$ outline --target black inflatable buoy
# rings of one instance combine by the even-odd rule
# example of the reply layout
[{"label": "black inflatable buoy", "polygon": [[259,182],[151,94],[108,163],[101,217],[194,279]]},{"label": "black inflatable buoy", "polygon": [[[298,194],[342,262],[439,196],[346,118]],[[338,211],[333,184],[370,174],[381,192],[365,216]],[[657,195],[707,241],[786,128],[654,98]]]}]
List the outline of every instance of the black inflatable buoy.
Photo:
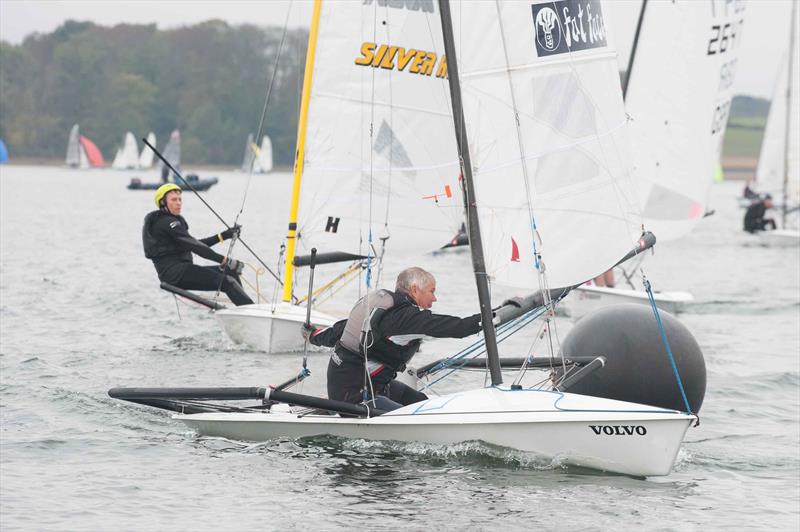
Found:
[{"label": "black inflatable buoy", "polygon": [[[604,355],[607,360],[606,365],[570,386],[568,392],[645,404],[682,411],[686,410],[670,361],[651,307],[646,305],[624,304],[604,308],[583,317],[569,333],[562,345],[564,355]],[[706,369],[701,349],[688,329],[670,313],[659,311],[692,413],[697,413],[702,405],[706,387]]]}]

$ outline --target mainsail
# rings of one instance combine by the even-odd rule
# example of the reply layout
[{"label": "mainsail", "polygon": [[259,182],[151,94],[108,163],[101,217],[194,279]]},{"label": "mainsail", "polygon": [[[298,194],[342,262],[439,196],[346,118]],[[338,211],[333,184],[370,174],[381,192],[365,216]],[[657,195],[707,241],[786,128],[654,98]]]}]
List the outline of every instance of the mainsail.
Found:
[{"label": "mainsail", "polygon": [[[777,79],[762,143],[756,175],[756,182],[759,192],[771,193],[775,200],[795,206],[800,205],[800,64],[800,39],[797,35],[798,11],[795,3],[792,10],[793,31],[790,36],[790,46],[781,62],[780,73]],[[784,181],[786,197],[784,198]]]},{"label": "mainsail", "polygon": [[[162,154],[165,160],[175,169],[179,169],[181,161],[181,156],[180,133],[176,128],[171,134],[168,142]],[[160,162],[160,166],[162,177],[165,178],[169,175],[169,168],[162,162]]]},{"label": "mainsail", "polygon": [[[140,169],[148,169],[152,167],[153,162],[154,158],[154,154],[153,150],[146,145],[142,147],[141,155],[140,153],[138,163]],[[154,132],[150,132],[147,137],[147,141],[151,146],[156,146],[156,136]]]},{"label": "mainsail", "polygon": [[629,71],[625,107],[631,118],[630,134],[635,172],[641,183],[640,190],[645,227],[656,234],[659,240],[679,238],[690,231],[705,214],[710,189],[721,152],[723,138],[729,115],[745,16],[744,2],[701,2],[685,0],[674,2],[646,1],[634,58]]},{"label": "mainsail", "polygon": [[436,249],[453,234],[454,218],[460,223],[463,206],[459,188],[457,154],[452,132],[440,23],[432,1],[408,2],[323,2],[319,19],[318,40],[309,94],[307,129],[303,158],[299,163],[303,168],[298,222],[299,253],[307,253],[314,246],[321,252],[337,251],[366,255],[379,246],[381,237],[391,236],[386,245],[391,252],[414,253]]},{"label": "mainsail", "polygon": [[102,167],[105,165],[105,161],[101,152],[94,142],[87,137],[81,135],[79,136],[81,168],[92,167]]},{"label": "mainsail", "polygon": [[249,133],[246,141],[242,164],[240,169],[244,172],[250,172],[255,157],[255,153],[253,149],[254,145],[253,141],[254,137],[252,133]]},{"label": "mainsail", "polygon": [[269,137],[265,135],[262,140],[261,148],[254,143],[254,137],[251,132],[247,138],[241,170],[245,172],[262,173],[266,173],[271,171],[273,167],[272,143]]},{"label": "mainsail", "polygon": [[115,169],[134,169],[138,167],[139,159],[137,142],[132,132],[127,132],[124,138],[123,145],[118,149],[111,166]]},{"label": "mainsail", "polygon": [[79,137],[80,137],[78,124],[75,124],[72,128],[69,135],[65,161],[66,165],[72,167],[88,168],[88,162],[81,148]]},{"label": "mainsail", "polygon": [[265,135],[262,140],[261,146],[258,150],[258,154],[256,161],[258,172],[265,173],[272,171],[273,167],[273,153],[271,139]]},{"label": "mainsail", "polygon": [[609,43],[600,3],[594,0],[565,0],[536,3],[473,2],[453,5],[453,25],[459,58],[467,137],[474,152],[472,160],[481,233],[485,251],[487,274],[497,283],[524,288],[540,288],[544,270],[550,288],[570,286],[584,282],[617,263],[635,244],[642,233],[637,201],[628,169],[626,125],[615,52]]}]

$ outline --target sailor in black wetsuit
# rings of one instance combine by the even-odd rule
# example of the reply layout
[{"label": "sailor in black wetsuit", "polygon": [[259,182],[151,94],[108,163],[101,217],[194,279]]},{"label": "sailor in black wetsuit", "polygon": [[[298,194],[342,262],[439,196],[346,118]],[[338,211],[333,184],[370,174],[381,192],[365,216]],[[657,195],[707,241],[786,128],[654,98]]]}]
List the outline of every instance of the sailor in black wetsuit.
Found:
[{"label": "sailor in black wetsuit", "polygon": [[775,221],[771,218],[764,218],[766,210],[773,207],[772,197],[768,193],[763,199],[755,201],[747,209],[744,219],[744,230],[751,233],[767,230],[768,226],[772,229],[776,229]]},{"label": "sailor in black wetsuit", "polygon": [[400,273],[396,283],[396,291],[378,290],[359,300],[346,320],[342,320],[327,328],[307,332],[310,342],[315,345],[335,347],[328,366],[327,381],[329,399],[343,401],[357,404],[367,400],[376,408],[387,411],[427,399],[426,395],[394,379],[418,350],[424,337],[462,338],[480,331],[480,313],[464,318],[434,314],[429,309],[436,300],[434,276],[422,269],[413,266]]},{"label": "sailor in black wetsuit", "polygon": [[[199,240],[192,237],[188,231],[188,224],[181,214],[182,203],[180,186],[170,183],[161,186],[156,192],[155,199],[158,210],[148,213],[145,218],[142,233],[145,256],[152,260],[161,281],[188,290],[202,290],[215,291],[219,289],[226,293],[235,305],[253,304],[253,302],[243,290],[239,278],[244,264],[234,259],[228,260],[208,247],[238,234],[239,227],[230,228],[220,234]],[[192,253],[221,264],[219,266],[200,266],[193,264]]]}]

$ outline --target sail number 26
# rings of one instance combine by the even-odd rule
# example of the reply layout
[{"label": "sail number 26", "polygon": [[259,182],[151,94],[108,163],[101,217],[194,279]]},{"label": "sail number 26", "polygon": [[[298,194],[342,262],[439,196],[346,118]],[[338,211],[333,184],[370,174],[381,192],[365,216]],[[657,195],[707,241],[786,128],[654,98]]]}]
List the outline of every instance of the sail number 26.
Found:
[{"label": "sail number 26", "polygon": [[708,43],[707,51],[707,55],[721,54],[734,47],[736,43],[736,38],[739,32],[737,30],[742,27],[743,19],[737,22],[733,22],[722,25],[718,24],[712,25],[711,30],[711,37]]}]

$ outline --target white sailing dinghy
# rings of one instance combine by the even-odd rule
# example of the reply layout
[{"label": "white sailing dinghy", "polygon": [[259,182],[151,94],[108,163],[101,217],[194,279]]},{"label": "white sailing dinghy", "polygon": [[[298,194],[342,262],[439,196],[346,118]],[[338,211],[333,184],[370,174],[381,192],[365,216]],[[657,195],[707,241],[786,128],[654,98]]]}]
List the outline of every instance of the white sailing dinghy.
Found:
[{"label": "white sailing dinghy", "polygon": [[273,155],[271,139],[266,135],[263,136],[261,146],[256,145],[253,139],[254,138],[252,132],[247,138],[244,156],[241,170],[245,172],[262,173],[268,173],[272,171],[273,167]]},{"label": "white sailing dinghy", "polygon": [[[296,279],[296,266],[307,265],[310,249],[317,248],[318,275],[326,269],[331,277],[345,276],[365,289],[377,285],[384,253],[412,258],[434,250],[451,237],[452,219],[464,219],[459,193],[457,153],[450,123],[445,64],[441,59],[441,35],[428,30],[430,12],[422,4],[413,9],[379,8],[392,18],[376,27],[372,19],[374,7],[357,2],[327,2],[319,6],[309,42],[302,98],[281,301],[236,307],[214,312],[231,339],[270,353],[304,349],[300,328],[305,318],[305,305],[293,292],[294,285],[308,286]],[[313,325],[328,326],[349,312],[354,296],[343,306],[334,299],[325,307],[316,305],[311,317]]]},{"label": "white sailing dinghy", "polygon": [[66,165],[73,168],[87,169],[90,165],[85,151],[81,146],[79,138],[80,136],[78,124],[75,124],[70,131],[65,161]]},{"label": "white sailing dinghy", "polygon": [[[744,4],[680,0],[676,2],[650,2],[644,0],[628,67],[624,97],[626,110],[632,121],[630,125],[634,172],[641,181],[640,190],[645,227],[657,235],[660,242],[680,239],[690,232],[706,213],[711,186],[720,155],[732,97],[732,90],[744,20]],[[564,302],[571,316],[577,318],[606,305],[625,303],[650,304],[647,294],[633,285],[625,272],[631,288],[619,287],[610,288],[587,284],[575,290]],[[662,291],[654,294],[657,306],[669,312],[679,312],[694,301],[693,295],[685,291]]]},{"label": "white sailing dinghy", "polygon": [[[628,402],[571,394],[558,388],[503,386],[487,278],[531,288],[544,279],[556,286],[570,286],[615,264],[636,239],[621,205],[637,205],[624,184],[624,113],[613,51],[606,42],[601,4],[596,0],[567,0],[529,5],[517,2],[472,2],[451,21],[450,3],[440,0],[438,13],[425,12],[429,28],[440,28],[434,17],[440,14],[459,152],[463,165],[470,242],[492,386],[439,396],[389,412],[283,391],[287,382],[274,388],[176,389],[111,389],[112,397],[181,412],[173,416],[202,434],[251,441],[333,434],[340,437],[447,444],[476,440],[527,451],[570,464],[638,476],[669,474],[685,434],[695,415]],[[467,145],[477,127],[481,140],[496,147],[490,153],[483,149],[484,165],[474,171]],[[564,36],[569,26],[559,17],[582,12],[592,37]],[[248,408],[212,405],[204,399],[234,400],[260,398],[264,404]],[[381,7],[379,20],[392,20],[404,6]],[[598,210],[575,217],[573,206],[591,202]],[[320,14],[320,0],[315,1],[315,21]],[[458,75],[462,56],[465,64],[464,75]],[[525,42],[525,46],[505,46]]]},{"label": "white sailing dinghy", "polygon": [[760,194],[769,193],[780,209],[780,228],[770,231],[760,231],[753,235],[760,244],[768,246],[800,246],[800,231],[797,226],[800,203],[800,64],[800,40],[797,35],[799,20],[797,1],[792,3],[789,44],[785,60],[782,62],[770,108],[757,168],[755,186]]},{"label": "white sailing dinghy", "polygon": [[117,151],[112,163],[112,168],[119,170],[137,169],[139,164],[139,154],[136,139],[132,132],[128,131],[124,138],[123,144]]}]

